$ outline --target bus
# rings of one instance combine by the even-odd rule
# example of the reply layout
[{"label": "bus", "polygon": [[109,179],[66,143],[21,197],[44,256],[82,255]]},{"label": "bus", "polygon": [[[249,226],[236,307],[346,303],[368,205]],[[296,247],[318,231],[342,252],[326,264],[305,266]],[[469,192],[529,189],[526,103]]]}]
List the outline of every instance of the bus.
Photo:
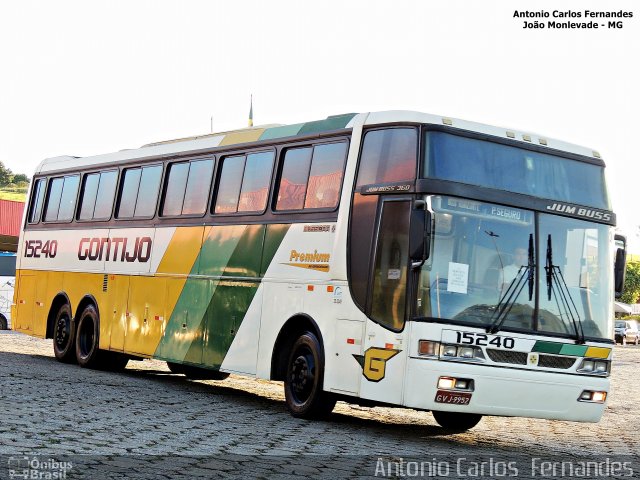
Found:
[{"label": "bus", "polygon": [[16,255],[12,252],[6,252],[0,251],[0,330],[10,329],[11,325],[10,308],[13,301],[16,263]]},{"label": "bus", "polygon": [[66,156],[45,159],[35,171],[20,239],[13,315],[16,331],[52,340],[56,359],[85,367],[121,370],[131,358],[165,360],[172,372],[196,379],[220,379],[235,374],[283,382],[286,406],[295,417],[310,418],[328,415],[338,400],[367,405],[396,405],[431,412],[439,425],[456,432],[473,428],[484,414],[598,422],[606,406],[612,357],[614,284],[624,273],[624,249],[614,249],[614,216],[605,184],[604,163],[598,152],[543,136],[418,112],[389,111],[339,115],[301,124],[258,127],[151,144],[132,150],[81,158]]}]

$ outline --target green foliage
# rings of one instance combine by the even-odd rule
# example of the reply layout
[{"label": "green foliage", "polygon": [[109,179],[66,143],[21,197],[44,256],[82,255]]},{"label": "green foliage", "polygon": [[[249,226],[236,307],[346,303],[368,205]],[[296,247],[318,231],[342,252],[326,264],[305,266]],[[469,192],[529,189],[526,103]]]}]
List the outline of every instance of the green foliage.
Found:
[{"label": "green foliage", "polygon": [[8,184],[11,183],[13,176],[11,170],[4,166],[4,165],[1,161],[0,164],[0,187]]},{"label": "green foliage", "polygon": [[640,296],[640,263],[632,263],[627,263],[626,275],[623,294],[619,300],[624,303],[630,304],[637,303]]},{"label": "green foliage", "polygon": [[13,177],[13,183],[20,185],[21,183],[25,183],[28,184],[29,182],[29,178],[24,174],[15,174]]},{"label": "green foliage", "polygon": [[[5,192],[22,194],[23,192],[25,195],[30,179],[24,174],[15,174],[0,161],[0,188]],[[6,195],[2,197],[6,199]]]}]

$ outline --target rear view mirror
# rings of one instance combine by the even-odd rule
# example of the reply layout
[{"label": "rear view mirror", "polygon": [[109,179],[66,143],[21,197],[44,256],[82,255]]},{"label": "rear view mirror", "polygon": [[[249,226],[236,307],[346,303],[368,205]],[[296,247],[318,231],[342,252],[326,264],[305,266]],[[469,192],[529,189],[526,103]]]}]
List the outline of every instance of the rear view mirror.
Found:
[{"label": "rear view mirror", "polygon": [[624,288],[626,265],[626,237],[616,234],[615,237],[615,243],[618,248],[616,249],[614,265],[614,283],[615,297],[618,298],[622,295]]},{"label": "rear view mirror", "polygon": [[430,246],[431,220],[431,214],[426,209],[426,203],[422,200],[415,200],[411,214],[410,234],[409,239],[409,250],[411,262],[413,268],[419,268],[428,257]]}]

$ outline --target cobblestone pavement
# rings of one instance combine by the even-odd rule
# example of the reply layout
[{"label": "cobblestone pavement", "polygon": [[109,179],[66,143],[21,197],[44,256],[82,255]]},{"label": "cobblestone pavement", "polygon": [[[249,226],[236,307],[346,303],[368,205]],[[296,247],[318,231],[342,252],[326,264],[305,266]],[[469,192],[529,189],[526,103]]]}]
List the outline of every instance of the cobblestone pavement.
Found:
[{"label": "cobblestone pavement", "polygon": [[[70,458],[74,466],[67,478],[103,478],[176,478],[183,470],[192,475],[235,477],[241,470],[244,476],[269,478],[332,477],[366,477],[375,475],[378,457],[396,465],[400,458],[434,463],[446,459],[472,458],[506,460],[518,457],[553,456],[569,458],[637,455],[640,448],[640,368],[640,346],[616,347],[612,378],[612,391],[603,420],[597,425],[532,419],[486,417],[471,432],[449,435],[439,428],[429,413],[397,408],[367,408],[340,403],[327,421],[304,421],[291,417],[285,409],[281,383],[232,376],[224,381],[190,381],[179,375],[171,375],[163,361],[130,362],[124,373],[95,372],[55,361],[51,342],[3,330],[0,334],[0,408],[0,478],[17,477],[16,470],[5,470],[2,463],[22,461],[32,455],[41,460]],[[492,478],[485,471],[481,478]]]}]

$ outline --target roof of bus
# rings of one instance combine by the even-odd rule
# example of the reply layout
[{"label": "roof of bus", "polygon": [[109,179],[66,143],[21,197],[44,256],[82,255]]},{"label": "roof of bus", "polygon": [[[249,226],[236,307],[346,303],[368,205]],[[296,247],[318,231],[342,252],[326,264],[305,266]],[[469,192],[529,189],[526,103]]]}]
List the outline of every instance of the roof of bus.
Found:
[{"label": "roof of bus", "polygon": [[361,125],[379,125],[405,122],[444,125],[450,127],[519,141],[523,143],[540,145],[553,149],[599,159],[600,155],[594,150],[539,135],[457,119],[412,111],[384,111],[358,114],[353,113],[330,116],[323,120],[314,121],[290,125],[268,125],[245,128],[231,131],[157,142],[148,144],[136,149],[121,150],[117,152],[85,157],[61,156],[48,158],[41,162],[36,169],[36,174],[60,170],[68,170],[93,165],[110,164],[129,161],[136,159],[154,158],[185,153],[201,153],[217,147],[242,144],[267,140],[316,134],[350,128]]}]

